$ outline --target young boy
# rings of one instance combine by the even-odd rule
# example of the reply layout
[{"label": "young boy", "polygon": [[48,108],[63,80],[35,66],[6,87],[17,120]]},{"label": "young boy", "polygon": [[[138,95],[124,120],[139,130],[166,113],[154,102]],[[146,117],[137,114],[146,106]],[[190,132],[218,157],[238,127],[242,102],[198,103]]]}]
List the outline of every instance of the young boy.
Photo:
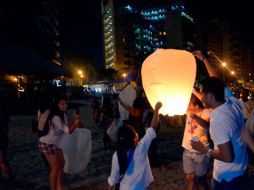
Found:
[{"label": "young boy", "polygon": [[207,173],[209,164],[209,160],[206,154],[201,153],[195,150],[191,146],[191,140],[198,140],[202,142],[206,147],[209,147],[208,133],[208,129],[201,126],[201,122],[206,123],[209,119],[209,110],[204,108],[202,102],[193,94],[192,94],[188,108],[186,117],[186,121],[184,134],[182,144],[183,149],[184,147],[183,158],[183,168],[188,185],[188,190],[192,190],[197,189],[203,190],[208,189],[208,186],[206,180],[205,174]]}]

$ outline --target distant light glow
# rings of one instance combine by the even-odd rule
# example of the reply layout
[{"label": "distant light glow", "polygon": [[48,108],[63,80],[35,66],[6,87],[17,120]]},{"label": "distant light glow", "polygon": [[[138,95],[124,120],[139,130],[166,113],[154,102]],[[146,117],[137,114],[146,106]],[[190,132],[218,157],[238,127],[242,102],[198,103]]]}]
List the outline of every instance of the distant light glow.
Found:
[{"label": "distant light glow", "polygon": [[55,83],[57,87],[61,87],[62,85],[61,84],[61,80],[57,79],[56,81],[55,79]]},{"label": "distant light glow", "polygon": [[182,11],[181,13],[181,17],[182,16],[186,18],[192,22],[195,20],[189,15]]},{"label": "distant light glow", "polygon": [[133,8],[129,5],[128,4],[125,8],[129,11],[132,12],[133,10]]},{"label": "distant light glow", "polygon": [[161,20],[165,20],[166,18],[166,10],[164,9],[159,9],[155,10],[145,10],[141,11],[141,15],[144,19],[149,20],[157,21]]}]

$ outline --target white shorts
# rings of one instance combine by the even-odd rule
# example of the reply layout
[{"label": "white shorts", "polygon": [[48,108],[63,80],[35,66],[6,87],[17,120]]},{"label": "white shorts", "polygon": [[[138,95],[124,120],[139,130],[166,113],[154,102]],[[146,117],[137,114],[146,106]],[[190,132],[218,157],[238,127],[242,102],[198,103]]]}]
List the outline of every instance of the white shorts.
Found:
[{"label": "white shorts", "polygon": [[186,150],[184,150],[183,155],[183,170],[185,174],[196,173],[194,174],[198,177],[200,177],[206,174],[208,170],[209,166],[209,160],[206,154],[199,153]]}]

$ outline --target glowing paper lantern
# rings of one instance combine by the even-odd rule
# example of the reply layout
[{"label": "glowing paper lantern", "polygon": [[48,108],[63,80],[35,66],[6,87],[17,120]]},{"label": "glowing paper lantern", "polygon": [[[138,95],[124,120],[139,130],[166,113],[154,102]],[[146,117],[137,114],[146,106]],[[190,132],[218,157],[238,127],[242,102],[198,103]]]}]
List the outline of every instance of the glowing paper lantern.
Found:
[{"label": "glowing paper lantern", "polygon": [[170,116],[177,115],[181,115],[185,114],[188,106],[194,83],[196,75],[196,64],[194,56],[189,52],[183,50],[165,49],[158,49],[153,53],[146,58],[142,65],[142,69],[141,71],[143,87],[145,91],[147,97],[152,107],[154,107],[159,100],[163,105],[160,111],[161,114]]}]

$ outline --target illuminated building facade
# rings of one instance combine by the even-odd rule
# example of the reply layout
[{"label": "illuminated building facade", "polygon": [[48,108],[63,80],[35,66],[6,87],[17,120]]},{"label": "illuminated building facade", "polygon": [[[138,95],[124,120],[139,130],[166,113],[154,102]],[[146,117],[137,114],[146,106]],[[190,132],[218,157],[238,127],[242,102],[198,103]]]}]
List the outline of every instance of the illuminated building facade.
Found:
[{"label": "illuminated building facade", "polygon": [[116,1],[110,0],[102,5],[103,25],[104,59],[106,68],[113,68],[117,70],[123,70],[130,67],[135,64],[135,30],[138,24],[137,10],[120,0]]},{"label": "illuminated building facade", "polygon": [[192,29],[194,25],[194,21],[192,17],[186,13],[185,6],[177,4],[173,5],[153,5],[146,5],[126,3],[126,1],[116,0],[110,0],[102,2],[103,29],[104,37],[104,52],[105,68],[115,68],[116,70],[136,68],[139,67],[147,56],[159,48],[176,48],[190,50],[194,49],[194,38]]},{"label": "illuminated building facade", "polygon": [[195,28],[194,19],[188,14],[187,13],[184,6],[182,5],[173,5],[170,7],[171,11],[168,11],[167,20],[166,27],[167,25],[167,48],[184,49],[190,51],[194,50],[196,46],[196,42],[197,40],[195,36],[194,37],[195,32]]},{"label": "illuminated building facade", "polygon": [[115,64],[116,60],[115,40],[114,29],[114,18],[113,20],[114,14],[114,8],[113,3],[111,0],[103,10],[103,26],[104,32],[103,30],[104,42],[104,52],[105,64],[106,68],[113,68]]},{"label": "illuminated building facade", "polygon": [[151,8],[141,9],[140,13],[141,19],[141,23],[135,32],[136,38],[136,44],[135,46],[139,62],[142,63],[145,58],[154,51],[159,48],[165,48],[166,46],[166,28],[165,24],[166,16],[166,9],[162,7],[158,8]]}]

